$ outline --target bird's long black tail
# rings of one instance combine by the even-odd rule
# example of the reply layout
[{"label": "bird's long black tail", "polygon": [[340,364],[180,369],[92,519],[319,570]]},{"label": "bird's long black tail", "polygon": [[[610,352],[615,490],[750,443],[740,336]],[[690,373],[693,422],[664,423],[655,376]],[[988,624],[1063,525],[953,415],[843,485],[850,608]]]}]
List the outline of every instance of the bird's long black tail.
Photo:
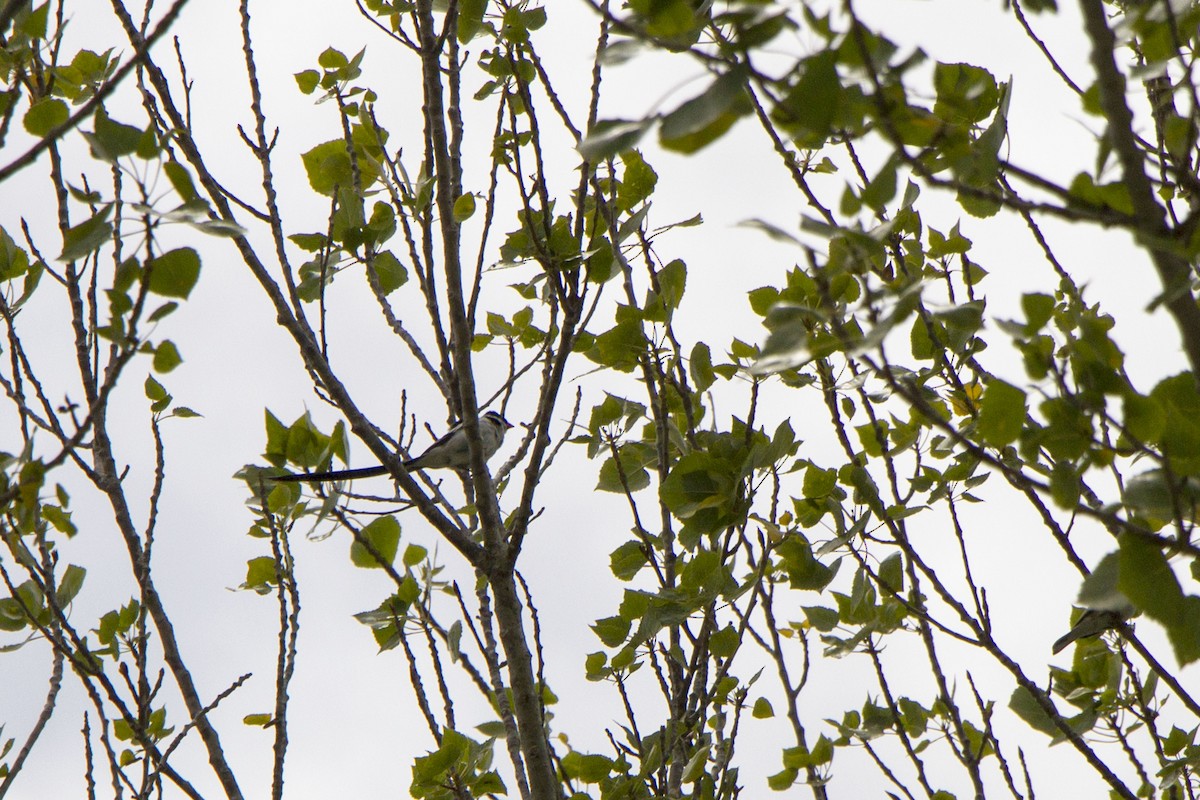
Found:
[{"label": "bird's long black tail", "polygon": [[383,464],[378,466],[346,470],[340,470],[320,472],[291,474],[270,478],[276,482],[313,482],[349,480],[384,475],[389,472]]}]

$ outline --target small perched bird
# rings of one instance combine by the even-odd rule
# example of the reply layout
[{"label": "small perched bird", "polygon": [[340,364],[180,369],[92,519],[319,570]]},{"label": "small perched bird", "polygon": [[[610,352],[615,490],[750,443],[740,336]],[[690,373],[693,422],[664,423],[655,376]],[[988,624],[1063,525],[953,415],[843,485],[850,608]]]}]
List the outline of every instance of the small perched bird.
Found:
[{"label": "small perched bird", "polygon": [[1137,613],[1135,608],[1131,604],[1119,610],[1105,609],[1086,609],[1069,632],[1057,640],[1052,647],[1052,653],[1057,654],[1078,639],[1096,636],[1108,630],[1120,629],[1126,621]]},{"label": "small perched bird", "polygon": [[[470,469],[470,453],[468,439],[463,425],[460,421],[421,454],[405,462],[405,467],[410,471],[425,469]],[[479,428],[484,460],[490,459],[500,448],[507,430],[513,426],[497,411],[489,411],[479,416]],[[388,473],[387,467],[380,465],[365,468],[285,475],[272,478],[275,482],[311,482],[345,480],[383,475]]]}]

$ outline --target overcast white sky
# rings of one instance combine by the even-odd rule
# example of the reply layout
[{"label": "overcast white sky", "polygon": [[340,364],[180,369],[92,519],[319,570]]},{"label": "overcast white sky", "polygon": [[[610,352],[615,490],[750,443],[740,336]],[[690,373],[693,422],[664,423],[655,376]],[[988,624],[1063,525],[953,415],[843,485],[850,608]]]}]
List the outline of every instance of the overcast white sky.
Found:
[{"label": "overcast white sky", "polygon": [[[205,269],[190,301],[158,330],[179,343],[186,363],[162,380],[179,402],[203,413],[203,419],[167,422],[168,480],[156,546],[155,579],[205,697],[214,695],[245,671],[255,676],[217,711],[215,720],[247,797],[262,796],[269,785],[271,734],[240,725],[241,716],[271,709],[277,607],[267,598],[230,590],[243,580],[246,559],[263,554],[261,543],[244,535],[251,519],[233,472],[262,453],[264,405],[286,421],[309,409],[326,429],[338,418],[313,395],[293,343],[273,323],[273,313],[230,246],[220,241],[201,241]],[[292,693],[288,798],[406,796],[411,758],[431,746],[408,693],[405,662],[397,651],[377,656],[373,638],[350,615],[375,606],[390,590],[382,575],[355,569],[346,560],[347,540],[340,534],[321,541],[294,541],[303,610],[299,662]],[[732,336],[759,342],[763,332],[742,296],[747,289],[779,281],[800,255],[738,223],[756,216],[790,228],[805,210],[752,121],[745,121],[729,136],[691,159],[659,152],[647,139],[647,157],[660,175],[653,222],[660,225],[702,213],[707,224],[663,239],[659,255],[684,258],[691,268],[681,332],[721,350]],[[623,589],[608,574],[608,553],[627,538],[630,523],[621,498],[592,492],[597,466],[569,448],[540,495],[547,507],[527,545],[521,569],[534,591],[548,647],[547,675],[561,699],[555,723],[579,749],[606,749],[602,728],[620,723],[608,687],[583,680],[583,656],[600,647],[586,625],[612,613]],[[411,61],[357,15],[352,3],[303,2],[254,4],[254,32],[267,112],[282,131],[275,161],[290,233],[323,229],[326,208],[309,194],[297,154],[339,134],[333,106],[315,106],[297,91],[291,74],[312,66],[329,44],[350,54],[367,46],[365,82],[376,86],[393,140],[419,148],[419,88]],[[1010,121],[1012,160],[1064,182],[1090,165],[1096,120],[1085,119],[998,2],[878,0],[857,6],[900,44],[918,42],[934,59],[972,62],[1015,84]],[[1003,638],[1034,675],[1066,623],[1078,580],[1047,547],[1022,506],[969,508],[981,569],[1011,593],[1013,569],[1032,576],[1029,605],[996,607]],[[193,115],[225,182],[258,203],[259,174],[238,139],[236,124],[249,124],[235,4],[196,0],[177,24],[194,89]],[[1139,313],[1154,294],[1146,262],[1121,235],[1050,222],[1046,231],[1072,270],[1087,276],[1087,295],[1118,315],[1117,337],[1142,388],[1182,368],[1175,333],[1158,314],[1122,325],[1121,312]],[[388,366],[402,361],[366,293],[341,280],[330,295],[334,350],[347,383],[379,425],[395,428],[400,391],[436,427],[445,414],[419,377]],[[988,269],[989,315],[1005,316],[1025,290],[1052,291],[1057,281],[1018,222],[967,219],[947,197],[925,207],[925,224],[947,231],[961,217],[963,233],[977,244],[972,257]],[[74,499],[83,534],[63,547],[64,556],[93,570],[73,614],[85,621],[126,601],[132,592],[125,555],[95,499],[79,490]],[[61,706],[11,797],[23,800],[80,795],[82,692],[68,675]],[[604,115],[630,117],[686,99],[701,88],[700,71],[684,58],[655,56],[610,71]],[[551,28],[537,40],[569,107],[581,121],[593,42],[590,15],[582,3],[549,3]],[[7,736],[22,736],[41,705],[47,648],[39,642],[0,660],[0,720]],[[811,736],[830,731],[821,721],[861,704],[873,683],[862,659],[816,664],[813,685],[800,699]],[[141,378],[145,363],[130,370],[114,422],[132,488],[149,485],[152,464]],[[53,243],[53,206],[44,188],[44,159],[5,186],[0,222],[11,230],[20,215]],[[1000,733],[1021,736],[1042,796],[1058,796],[1082,774],[1066,749],[1047,750],[1038,734],[1011,727]],[[767,405],[761,413],[768,430],[787,415],[816,461],[831,442],[818,396]],[[70,362],[53,302],[26,310],[27,340],[47,371]],[[1034,20],[1076,81],[1090,82],[1072,3],[1059,16]],[[742,744],[766,741],[742,773],[750,797],[766,793],[756,782],[780,768],[771,723],[756,723]],[[874,768],[850,769],[854,755],[839,751],[833,772],[836,795],[874,796],[882,785]],[[102,14],[80,8],[72,25],[73,44],[99,50],[123,40]],[[582,361],[570,373],[589,401],[618,382],[610,375],[588,377]],[[437,547],[435,538],[412,513],[401,515],[405,540]],[[972,673],[1006,702],[1008,679],[984,663]],[[447,546],[439,552],[470,593],[471,578]],[[717,417],[743,412],[740,398],[718,395]],[[811,44],[803,32],[776,45],[790,55]],[[929,695],[923,660],[919,662],[908,688]],[[489,394],[504,364],[479,364]],[[817,188],[836,203],[842,178],[833,175]],[[489,714],[462,708],[459,723],[466,730]],[[508,418],[527,420],[527,398],[517,396]],[[1097,559],[1109,542],[1097,536],[1081,549]],[[465,178],[467,190],[484,189],[485,173],[479,169]],[[568,153],[560,159],[564,183],[576,180]],[[999,504],[1003,489],[993,480],[981,492]],[[366,451],[354,443],[351,464],[363,466]],[[0,431],[13,431],[9,408],[2,408]],[[77,160],[74,165],[103,181],[103,171]],[[1004,336],[991,328],[993,351],[1004,350]],[[888,643],[893,655],[916,641]],[[747,657],[738,674],[749,677],[754,661]],[[1013,357],[1013,383],[1025,380]]]}]

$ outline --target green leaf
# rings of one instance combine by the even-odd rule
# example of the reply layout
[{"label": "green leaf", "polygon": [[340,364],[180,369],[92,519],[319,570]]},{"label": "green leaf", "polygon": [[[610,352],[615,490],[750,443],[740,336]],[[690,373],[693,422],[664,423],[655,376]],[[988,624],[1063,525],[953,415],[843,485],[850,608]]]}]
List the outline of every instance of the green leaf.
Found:
[{"label": "green leaf", "polygon": [[897,594],[902,594],[904,589],[904,576],[902,559],[900,553],[893,553],[880,564],[877,573],[881,584]]},{"label": "green leaf", "polygon": [[267,446],[265,454],[271,464],[281,467],[289,463],[308,469],[315,468],[327,463],[331,456],[337,457],[342,463],[346,463],[345,425],[339,421],[331,435],[326,435],[314,426],[310,417],[307,413],[296,419],[292,425],[286,427],[268,411],[266,417]]},{"label": "green leaf", "polygon": [[637,120],[599,120],[587,134],[577,147],[581,155],[589,161],[594,162],[605,160],[635,146],[653,122],[649,119]]},{"label": "green leaf", "polygon": [[94,118],[94,131],[88,138],[93,154],[97,157],[110,162],[137,151],[143,135],[142,129],[117,122],[109,118],[102,106],[97,111]]},{"label": "green leaf", "polygon": [[[380,568],[385,564],[392,564],[397,553],[401,530],[398,521],[392,516],[385,516],[375,520],[359,531],[351,545],[350,555],[351,561],[355,566],[362,568]],[[368,548],[368,544],[375,550],[384,562],[380,563]]]},{"label": "green leaf", "polygon": [[814,628],[823,633],[827,633],[835,629],[839,623],[839,614],[836,610],[818,606],[804,606],[802,609],[809,624]]},{"label": "green leaf", "polygon": [[317,87],[321,76],[317,70],[309,70],[294,73],[294,77],[301,92],[306,95],[312,94]]},{"label": "green leaf", "polygon": [[141,132],[137,145],[134,151],[138,158],[149,161],[157,158],[163,150],[159,140],[157,133],[153,125],[148,125],[146,129]]},{"label": "green leaf", "polygon": [[488,0],[460,0],[458,9],[457,28],[457,36],[460,44],[466,44],[481,31],[488,4]]},{"label": "green leaf", "polygon": [[697,781],[705,774],[705,770],[710,754],[710,748],[707,744],[697,748],[690,758],[685,766],[680,780],[685,783],[693,783]]},{"label": "green leaf", "polygon": [[486,326],[490,335],[508,337],[515,336],[516,332],[515,326],[508,321],[500,314],[488,311],[486,315]]},{"label": "green leaf", "polygon": [[1123,397],[1123,422],[1128,433],[1144,444],[1156,444],[1166,428],[1167,421],[1165,412],[1160,403],[1152,398],[1143,396],[1131,391]]},{"label": "green leaf", "polygon": [[745,68],[733,68],[719,77],[699,95],[685,102],[662,119],[659,135],[660,142],[666,149],[686,153],[693,153],[723,135],[737,120],[751,110],[745,91],[746,75]]},{"label": "green leaf", "polygon": [[807,467],[802,485],[802,494],[805,499],[821,499],[829,496],[835,492],[837,484],[837,472],[832,469],[824,469],[813,465]]},{"label": "green leaf", "polygon": [[641,355],[648,343],[640,322],[631,315],[622,317],[619,313],[617,325],[595,337],[593,348],[587,352],[587,357],[597,363],[625,372],[631,372],[639,363],[638,357]]},{"label": "green leaf", "polygon": [[133,737],[133,730],[128,721],[124,719],[115,719],[113,725],[114,733],[119,741],[130,741]]},{"label": "green leaf", "polygon": [[243,717],[243,723],[248,726],[266,728],[274,725],[274,719],[273,715],[265,713],[249,714]]},{"label": "green leaf", "polygon": [[152,376],[148,375],[146,379],[144,387],[146,397],[152,401],[157,402],[166,398],[170,397],[164,387],[156,380]]},{"label": "green leaf", "polygon": [[897,703],[901,712],[904,729],[909,735],[914,737],[919,736],[926,731],[930,715],[920,704],[906,697],[899,697]]},{"label": "green leaf", "polygon": [[597,651],[586,656],[585,661],[585,673],[589,680],[596,680],[606,676],[607,654],[602,651]]},{"label": "green leaf", "polygon": [[1165,426],[1161,436],[1161,446],[1173,471],[1180,475],[1200,475],[1200,396],[1197,391],[1195,378],[1189,371],[1161,380],[1151,392],[1151,398],[1159,403],[1165,414]]},{"label": "green leaf", "polygon": [[964,181],[963,186],[956,194],[956,200],[963,209],[973,217],[983,219],[995,216],[1002,206],[1000,200],[1001,194],[998,188],[988,187],[973,187],[982,191],[991,190],[991,194],[981,194],[980,192],[970,191],[970,185]]},{"label": "green leaf", "polygon": [[855,430],[864,452],[871,457],[880,457],[887,443],[887,430],[886,421],[875,422],[869,422],[856,426]]},{"label": "green leaf", "polygon": [[983,441],[996,447],[1002,447],[1011,443],[1020,436],[1026,418],[1026,392],[997,378],[989,378],[982,398],[978,422],[978,431]]},{"label": "green leaf", "polygon": [[937,93],[934,113],[941,118],[954,122],[978,123],[987,118],[996,109],[999,99],[999,89],[995,79],[986,69],[963,63],[938,63],[935,68],[934,81]]},{"label": "green leaf", "polygon": [[173,313],[177,309],[179,304],[173,301],[169,301],[156,309],[146,318],[148,322],[153,323],[158,321]]},{"label": "green leaf", "polygon": [[801,76],[795,85],[771,111],[771,117],[792,134],[801,148],[816,148],[820,146],[832,132],[834,122],[843,99],[844,90],[836,70],[837,54],[833,49],[827,49],[801,62]]},{"label": "green leaf", "polygon": [[1097,185],[1088,173],[1080,172],[1073,181],[1069,189],[1069,197],[1082,201],[1085,206],[1108,208],[1123,214],[1132,215],[1133,211],[1132,201],[1129,195],[1128,190],[1123,181],[1115,181],[1105,184]]},{"label": "green leaf", "polygon": [[111,204],[105,204],[99,211],[87,220],[68,229],[64,235],[64,246],[58,260],[66,262],[81,259],[96,251],[112,234],[112,225],[106,221],[112,209]]},{"label": "green leaf", "polygon": [[883,211],[885,207],[895,196],[897,189],[897,168],[899,164],[899,157],[893,156],[885,164],[873,180],[864,188],[860,199],[863,204],[877,211]]},{"label": "green leaf", "polygon": [[1025,334],[1031,335],[1041,330],[1049,320],[1055,307],[1055,301],[1052,296],[1039,293],[1025,293],[1021,299],[1021,304],[1026,316]]},{"label": "green leaf", "polygon": [[914,358],[920,360],[931,360],[942,353],[941,349],[935,350],[929,330],[931,323],[925,318],[921,316],[915,316],[910,333],[910,348]]},{"label": "green leaf", "polygon": [[572,751],[564,755],[561,762],[563,771],[567,776],[578,780],[584,783],[595,784],[607,779],[614,769],[614,762],[609,758],[602,755],[590,754],[584,754],[577,751]]},{"label": "green leaf", "polygon": [[972,241],[961,234],[959,225],[957,222],[947,235],[933,228],[929,228],[929,244],[926,255],[930,258],[940,259],[949,256],[966,254],[972,246]]},{"label": "green leaf", "polygon": [[338,70],[348,65],[348,60],[342,52],[332,47],[329,47],[318,56],[318,64],[323,68],[327,70]]},{"label": "green leaf", "polygon": [[548,19],[545,9],[540,7],[531,7],[527,9],[524,3],[519,6],[511,6],[505,10],[501,32],[505,41],[520,44],[528,43],[529,37],[529,32],[543,27]]},{"label": "green leaf", "polygon": [[813,765],[818,766],[830,763],[833,758],[833,742],[822,734],[813,748],[810,755],[810,759]]},{"label": "green leaf", "polygon": [[592,630],[607,647],[617,647],[624,642],[629,632],[631,625],[630,620],[617,616],[600,619],[591,625]]},{"label": "green leaf", "polygon": [[428,549],[420,545],[412,544],[407,546],[403,556],[402,562],[405,567],[412,567],[423,562],[426,558],[428,554]]},{"label": "green leaf", "polygon": [[77,532],[77,528],[71,518],[72,514],[54,505],[46,504],[41,509],[43,517],[57,530],[65,534],[69,537],[73,537]]},{"label": "green leaf", "polygon": [[464,222],[470,218],[475,213],[476,203],[474,195],[470,193],[465,193],[457,198],[453,207],[453,218],[458,224]]},{"label": "green leaf", "polygon": [[624,542],[610,554],[610,569],[615,577],[623,581],[631,580],[648,562],[646,546],[635,540]]},{"label": "green leaf", "polygon": [[408,279],[408,274],[406,269],[391,251],[382,251],[374,255],[372,263],[379,280],[380,290],[385,297],[405,284]]},{"label": "green leaf", "polygon": [[315,146],[301,156],[311,188],[318,193],[327,196],[332,196],[339,187],[346,188],[353,186],[353,174],[346,144],[342,139],[335,139]]},{"label": "green leaf", "polygon": [[1200,660],[1200,597],[1184,594],[1166,556],[1157,544],[1125,531],[1119,535],[1120,555],[1118,589],[1137,607],[1165,627],[1177,659],[1184,665]]},{"label": "green leaf", "polygon": [[589,419],[587,429],[593,435],[597,434],[606,426],[623,419],[623,427],[627,428],[632,423],[645,416],[646,407],[641,404],[607,393],[603,402],[593,407]]},{"label": "green leaf", "polygon": [[795,782],[799,776],[799,771],[794,768],[786,768],[780,772],[767,777],[768,787],[775,791],[783,791],[789,789]]},{"label": "green leaf", "polygon": [[[495,739],[504,737],[507,733],[507,729],[504,723],[498,720],[481,723],[475,726],[475,729],[489,738]],[[454,624],[461,624],[457,622]]]},{"label": "green leaf", "polygon": [[19,632],[28,624],[28,618],[18,600],[14,598],[0,598],[0,631],[7,632]]},{"label": "green leaf", "polygon": [[731,625],[725,627],[710,636],[709,646],[711,653],[718,658],[731,658],[740,646],[740,637],[736,628]]},{"label": "green leaf", "polygon": [[182,358],[176,346],[169,340],[164,340],[154,351],[154,355],[152,361],[152,366],[155,372],[166,373],[171,371],[177,367],[182,362]]},{"label": "green leaf", "polygon": [[811,346],[809,330],[819,319],[819,314],[811,308],[786,302],[779,302],[772,306],[764,323],[770,332],[759,356],[750,369],[753,374],[766,375],[803,366],[813,359],[815,354]]},{"label": "green leaf", "polygon": [[1052,736],[1058,736],[1060,732],[1053,719],[1028,689],[1019,685],[1013,692],[1010,698],[1009,707],[1020,718],[1037,731]]},{"label": "green leaf", "polygon": [[708,390],[715,381],[716,375],[713,369],[710,350],[707,344],[698,341],[693,347],[688,361],[689,373],[694,384],[693,388],[696,392],[702,394]]},{"label": "green leaf", "polygon": [[718,448],[711,448],[707,450],[688,453],[678,460],[660,487],[659,494],[662,501],[679,519],[684,520],[685,542],[689,537],[712,533],[734,523],[745,511],[739,507],[741,470],[742,464],[740,460],[721,457]]},{"label": "green leaf", "polygon": [[828,585],[837,571],[825,565],[815,558],[810,544],[797,533],[784,539],[777,548],[777,552],[788,575],[791,586],[796,589],[821,591]]},{"label": "green leaf", "polygon": [[1190,521],[1195,515],[1197,507],[1200,503],[1200,489],[1195,478],[1170,480],[1163,470],[1155,469],[1140,473],[1127,480],[1122,495],[1122,501],[1142,518],[1160,526],[1180,515],[1186,521]]},{"label": "green leaf", "polygon": [[1060,461],[1055,463],[1051,471],[1049,484],[1052,499],[1059,508],[1068,509],[1075,509],[1079,501],[1082,490],[1082,481],[1078,470],[1068,461]]},{"label": "green leaf", "polygon": [[1075,401],[1063,397],[1052,397],[1041,404],[1040,409],[1047,421],[1047,426],[1042,435],[1041,442],[1056,459],[1070,461],[1078,458],[1086,452],[1092,441],[1093,426],[1091,417],[1083,413]]},{"label": "green leaf", "polygon": [[623,211],[628,212],[647,199],[653,192],[657,183],[658,175],[637,150],[627,150],[620,155],[624,167],[617,193],[617,205]]},{"label": "green leaf", "polygon": [[39,40],[46,38],[48,26],[49,1],[26,13],[18,12],[15,17],[14,28],[30,39]]},{"label": "green leaf", "polygon": [[205,219],[198,221],[186,221],[189,226],[208,235],[227,238],[231,238],[245,235],[247,232],[245,228],[229,219]]},{"label": "green leaf", "polygon": [[189,246],[172,250],[153,259],[148,263],[150,291],[161,296],[187,298],[197,282],[201,265],[198,253]]},{"label": "green leaf", "polygon": [[765,719],[774,717],[774,711],[772,705],[768,699],[764,697],[760,697],[756,699],[752,708],[752,716],[757,719]]},{"label": "green leaf", "polygon": [[1119,551],[1106,555],[1084,581],[1078,596],[1078,605],[1091,609],[1116,611],[1130,615],[1135,611],[1129,600],[1119,589],[1120,557]]},{"label": "green leaf", "polygon": [[23,118],[23,124],[26,130],[31,134],[38,137],[44,137],[51,133],[54,129],[66,123],[70,116],[68,106],[63,100],[56,98],[43,98],[32,105],[25,114]]},{"label": "green leaf", "polygon": [[328,237],[324,234],[318,233],[302,233],[290,235],[286,237],[304,251],[310,253],[316,253],[329,245]]},{"label": "green leaf", "polygon": [[277,585],[278,577],[275,560],[269,556],[263,556],[247,560],[247,577],[241,588],[251,589],[261,594],[268,592],[271,586]]},{"label": "green leaf", "polygon": [[187,168],[174,159],[163,164],[163,169],[176,192],[185,203],[195,201],[198,197],[193,180]]},{"label": "green leaf", "polygon": [[412,602],[420,596],[421,588],[411,576],[406,576],[397,593],[383,601],[377,608],[354,614],[355,619],[370,628],[382,650],[392,649],[399,644],[396,632],[396,625],[404,623]]},{"label": "green leaf", "polygon": [[[603,283],[618,275],[619,267],[615,259],[611,245],[605,238],[599,238],[594,241],[587,258],[586,269],[588,280],[597,283]],[[526,299],[533,299],[531,296]]]},{"label": "green leaf", "polygon": [[16,244],[7,231],[0,227],[0,280],[9,281],[24,275],[28,274],[30,266],[29,254],[22,248]]},{"label": "green leaf", "polygon": [[681,259],[675,259],[654,275],[656,288],[651,288],[642,307],[642,317],[649,322],[668,322],[680,303],[686,282],[686,265]]},{"label": "green leaf", "polygon": [[64,607],[74,599],[82,588],[87,572],[85,568],[70,564],[59,580],[56,592],[57,601],[60,607]]}]

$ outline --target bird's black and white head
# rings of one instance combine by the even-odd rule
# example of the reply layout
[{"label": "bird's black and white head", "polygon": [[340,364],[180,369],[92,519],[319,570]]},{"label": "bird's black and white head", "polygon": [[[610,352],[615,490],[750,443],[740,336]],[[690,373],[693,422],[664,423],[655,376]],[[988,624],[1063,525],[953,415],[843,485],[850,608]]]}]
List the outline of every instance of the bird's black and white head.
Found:
[{"label": "bird's black and white head", "polygon": [[509,422],[497,411],[491,410],[486,412],[482,415],[481,420],[489,423],[495,426],[499,431],[506,431],[514,426]]}]

